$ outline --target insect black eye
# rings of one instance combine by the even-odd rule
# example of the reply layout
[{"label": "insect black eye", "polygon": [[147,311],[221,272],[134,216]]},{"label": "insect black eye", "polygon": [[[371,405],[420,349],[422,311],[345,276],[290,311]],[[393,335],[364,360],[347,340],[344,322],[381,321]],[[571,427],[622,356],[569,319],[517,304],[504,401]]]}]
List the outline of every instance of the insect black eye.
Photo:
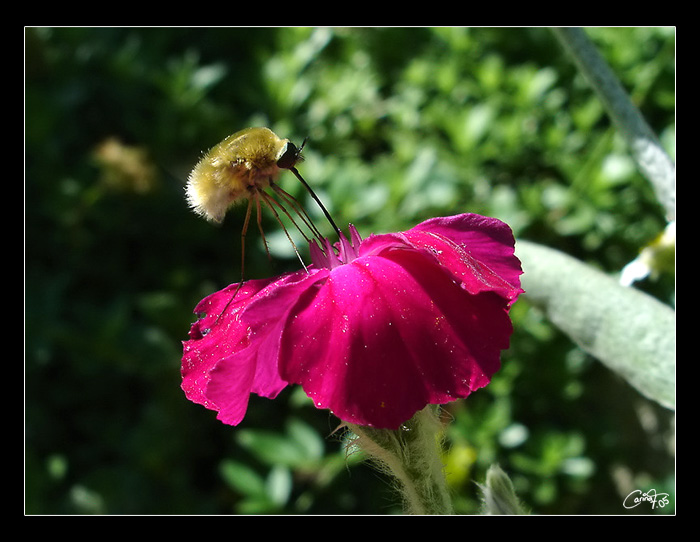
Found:
[{"label": "insect black eye", "polygon": [[277,161],[277,167],[284,169],[289,169],[293,167],[300,157],[300,151],[292,142],[288,142],[285,147],[282,153]]}]

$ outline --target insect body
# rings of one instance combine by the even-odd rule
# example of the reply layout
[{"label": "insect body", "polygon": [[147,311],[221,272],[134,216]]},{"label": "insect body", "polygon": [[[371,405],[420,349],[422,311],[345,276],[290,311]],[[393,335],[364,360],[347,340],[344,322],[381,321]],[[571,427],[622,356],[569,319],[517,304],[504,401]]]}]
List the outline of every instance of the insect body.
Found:
[{"label": "insect body", "polygon": [[[286,169],[291,170],[319,205],[336,232],[340,231],[316,195],[294,166],[303,160],[301,154],[304,144],[298,147],[286,139],[281,139],[268,128],[256,127],[242,130],[229,136],[211,149],[196,165],[189,176],[186,191],[187,201],[196,213],[214,222],[220,223],[231,206],[238,202],[247,200],[248,204],[242,231],[242,276],[245,254],[245,239],[253,207],[256,207],[258,228],[265,241],[260,214],[261,204],[268,207],[283,228],[301,262],[299,254],[277,211],[283,212],[308,241],[307,236],[288,208],[298,216],[315,237],[321,238],[321,235],[296,199],[276,184],[280,171]],[[268,187],[274,194],[267,192]]]},{"label": "insect body", "polygon": [[302,159],[300,150],[287,139],[281,139],[268,128],[248,128],[229,136],[210,150],[193,169],[190,175],[186,190],[187,200],[195,212],[214,222],[221,222],[230,206],[236,202],[254,198],[278,178],[281,168],[289,169]]}]

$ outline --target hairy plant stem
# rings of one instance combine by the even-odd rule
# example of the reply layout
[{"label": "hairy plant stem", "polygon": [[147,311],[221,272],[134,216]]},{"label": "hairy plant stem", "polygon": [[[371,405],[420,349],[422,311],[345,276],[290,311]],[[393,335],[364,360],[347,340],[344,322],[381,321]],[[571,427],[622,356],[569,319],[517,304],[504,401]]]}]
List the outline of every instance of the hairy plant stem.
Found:
[{"label": "hairy plant stem", "polygon": [[655,135],[606,62],[581,28],[554,28],[553,31],[564,47],[572,57],[599,97],[627,143],[640,171],[652,184],[659,202],[664,208],[669,221],[675,220],[675,165],[663,148]]},{"label": "hairy plant stem", "polygon": [[398,430],[379,429],[351,424],[347,424],[348,429],[354,434],[351,443],[366,453],[371,461],[382,471],[392,476],[397,483],[397,488],[401,494],[407,513],[416,515],[445,514],[452,514],[453,510],[443,471],[443,467],[440,455],[442,440],[442,427],[436,413],[436,407],[429,405],[415,415]]}]

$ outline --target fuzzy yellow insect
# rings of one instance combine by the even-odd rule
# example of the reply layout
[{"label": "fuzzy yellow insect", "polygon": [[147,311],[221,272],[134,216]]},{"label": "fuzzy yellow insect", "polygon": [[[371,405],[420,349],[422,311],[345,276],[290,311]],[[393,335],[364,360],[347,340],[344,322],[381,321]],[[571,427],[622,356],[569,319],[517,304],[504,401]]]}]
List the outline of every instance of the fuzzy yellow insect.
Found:
[{"label": "fuzzy yellow insect", "polygon": [[278,177],[281,169],[292,169],[301,158],[301,151],[287,139],[281,139],[268,128],[249,128],[230,135],[212,148],[197,164],[189,175],[186,191],[187,201],[196,213],[214,222],[222,222],[225,214],[232,204],[246,199],[253,200]]},{"label": "fuzzy yellow insect", "polygon": [[[253,208],[256,207],[258,227],[264,240],[260,214],[261,201],[270,209],[279,223],[284,228],[276,209],[280,210],[290,218],[299,231],[303,232],[286,207],[290,207],[319,239],[320,234],[297,200],[275,183],[282,169],[291,170],[319,205],[336,232],[340,231],[316,195],[294,166],[303,160],[301,153],[304,143],[299,148],[287,139],[281,139],[270,129],[263,127],[254,127],[242,130],[227,137],[208,151],[195,166],[189,176],[186,188],[186,199],[191,208],[198,214],[213,222],[220,223],[231,206],[238,202],[247,200],[248,204],[242,231],[242,261],[244,257],[244,242]],[[276,193],[280,201],[266,191],[269,187]],[[290,235],[285,229],[285,233],[299,255]]]}]

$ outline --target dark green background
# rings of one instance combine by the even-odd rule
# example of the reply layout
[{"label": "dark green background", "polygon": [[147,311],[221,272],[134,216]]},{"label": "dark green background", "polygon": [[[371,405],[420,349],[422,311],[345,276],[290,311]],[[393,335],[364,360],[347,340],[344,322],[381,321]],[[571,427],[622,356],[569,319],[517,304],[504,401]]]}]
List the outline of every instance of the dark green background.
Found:
[{"label": "dark green background", "polygon": [[[236,429],[217,422],[214,413],[187,401],[180,389],[179,362],[195,304],[207,294],[239,279],[242,209],[231,211],[222,227],[213,226],[189,211],[183,197],[184,181],[201,152],[244,126],[265,125],[298,143],[309,135],[301,170],[341,226],[354,222],[362,235],[406,229],[431,216],[476,212],[503,219],[522,237],[555,247],[615,274],[665,227],[663,213],[598,101],[549,30],[542,28],[405,29],[187,28],[29,28],[25,33],[25,507],[28,514],[200,514],[287,513],[390,514],[400,510],[386,480],[356,457],[345,458],[333,416],[313,408],[299,389],[287,389],[274,401],[252,397],[246,420]],[[654,513],[674,512],[673,414],[644,399],[555,329],[523,297],[512,309],[515,331],[501,370],[488,388],[449,406],[447,465],[457,513],[475,513],[479,504],[476,487],[493,461],[508,471],[520,496],[536,514],[605,514],[652,513],[648,505],[626,512],[621,501],[633,488],[670,493],[671,505]],[[599,28],[588,31],[670,153],[675,149],[675,31],[671,29]],[[298,266],[270,215],[264,218],[274,261],[269,262],[255,229],[248,237],[247,275],[264,278]],[[95,150],[110,137],[144,152],[140,170],[126,170],[127,162],[106,163]],[[638,286],[673,304],[674,274],[669,272]],[[325,234],[330,229],[291,174],[284,174],[280,184],[303,200]]]}]

